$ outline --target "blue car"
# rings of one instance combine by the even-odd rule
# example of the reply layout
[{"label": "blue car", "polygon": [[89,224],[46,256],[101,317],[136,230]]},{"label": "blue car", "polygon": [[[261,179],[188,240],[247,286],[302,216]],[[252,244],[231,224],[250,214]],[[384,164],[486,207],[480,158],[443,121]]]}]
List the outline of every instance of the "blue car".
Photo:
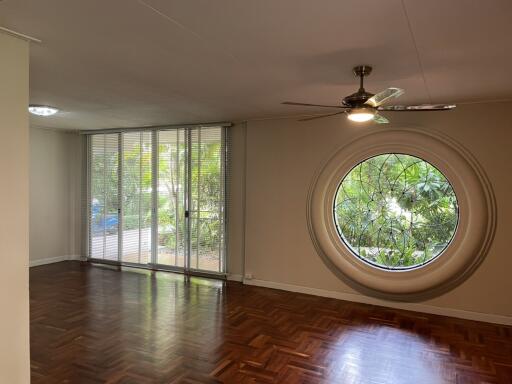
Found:
[{"label": "blue car", "polygon": [[104,210],[103,207],[97,199],[93,199],[91,206],[91,229],[93,234],[103,233],[104,231],[109,234],[117,233],[119,221],[117,213],[103,215]]}]

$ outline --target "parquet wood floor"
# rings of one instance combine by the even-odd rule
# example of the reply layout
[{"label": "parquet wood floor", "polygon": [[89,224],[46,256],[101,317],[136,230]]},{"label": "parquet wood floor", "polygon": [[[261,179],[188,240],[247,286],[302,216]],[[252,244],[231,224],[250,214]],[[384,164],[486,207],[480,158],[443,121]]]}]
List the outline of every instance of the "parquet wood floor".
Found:
[{"label": "parquet wood floor", "polygon": [[114,384],[179,383],[377,383],[407,384],[458,383],[512,383],[512,328],[508,327],[385,308],[201,278],[190,278],[173,273],[128,270],[122,271],[76,262],[64,262],[30,269],[32,383]]}]

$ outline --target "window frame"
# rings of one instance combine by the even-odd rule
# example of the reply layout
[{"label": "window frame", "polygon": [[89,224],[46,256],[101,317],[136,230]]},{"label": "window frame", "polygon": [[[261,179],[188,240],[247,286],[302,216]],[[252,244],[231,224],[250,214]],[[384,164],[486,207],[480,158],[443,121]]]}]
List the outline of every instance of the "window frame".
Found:
[{"label": "window frame", "polygon": [[[482,168],[470,153],[453,139],[441,133],[429,131],[428,133],[418,128],[404,127],[371,132],[355,139],[342,147],[323,163],[312,180],[308,197],[308,229],[315,248],[325,263],[337,276],[350,285],[366,294],[393,300],[420,299],[435,296],[461,283],[477,268],[487,253],[494,236],[496,221],[496,204],[490,183]],[[422,267],[404,270],[388,270],[376,268],[353,254],[337,233],[332,212],[337,187],[351,169],[365,159],[383,153],[406,153],[423,159],[438,169],[449,181],[457,197],[459,205],[459,223],[451,243],[443,253]]]}]

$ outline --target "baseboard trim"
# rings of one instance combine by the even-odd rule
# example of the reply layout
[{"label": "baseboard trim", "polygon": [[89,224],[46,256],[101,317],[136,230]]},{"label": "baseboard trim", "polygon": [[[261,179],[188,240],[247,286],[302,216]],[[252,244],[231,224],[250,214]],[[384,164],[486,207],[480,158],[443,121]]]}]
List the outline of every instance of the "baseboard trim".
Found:
[{"label": "baseboard trim", "polygon": [[232,281],[243,282],[243,275],[239,274],[228,274],[227,276],[227,280]]},{"label": "baseboard trim", "polygon": [[34,267],[49,264],[65,261],[74,260],[81,260],[81,256],[79,255],[66,255],[64,256],[60,256],[48,258],[41,259],[29,260],[29,267]]},{"label": "baseboard trim", "polygon": [[424,304],[414,303],[393,302],[356,294],[339,292],[301,286],[264,280],[250,279],[244,279],[243,283],[249,285],[257,286],[307,294],[318,296],[374,305],[425,313],[478,321],[506,325],[512,325],[512,317],[455,309],[439,307]]}]

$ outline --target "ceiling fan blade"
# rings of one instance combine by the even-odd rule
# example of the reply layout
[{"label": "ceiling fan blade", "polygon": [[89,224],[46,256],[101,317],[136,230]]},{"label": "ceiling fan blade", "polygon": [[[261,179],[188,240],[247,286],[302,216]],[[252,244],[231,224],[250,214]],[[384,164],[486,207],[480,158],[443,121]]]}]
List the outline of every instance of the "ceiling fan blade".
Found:
[{"label": "ceiling fan blade", "polygon": [[330,105],[312,104],[306,103],[292,102],[287,101],[280,103],[286,105],[307,106],[321,107],[336,108],[346,109],[348,108],[343,106],[337,105]]},{"label": "ceiling fan blade", "polygon": [[297,120],[302,122],[304,121],[308,121],[316,119],[323,118],[340,114],[345,113],[345,111],[340,111],[342,112],[338,112],[330,114],[323,115],[317,116],[301,119]]},{"label": "ceiling fan blade", "polygon": [[425,104],[423,105],[411,105],[407,106],[403,105],[385,106],[378,107],[378,111],[438,111],[451,110],[457,107],[453,104]]},{"label": "ceiling fan blade", "polygon": [[389,120],[383,116],[378,114],[375,114],[373,118],[373,121],[378,124],[385,124],[389,123]]},{"label": "ceiling fan blade", "polygon": [[405,90],[398,88],[389,88],[377,94],[376,94],[366,101],[365,104],[369,105],[373,107],[377,107],[379,106],[391,98],[397,97],[403,94]]}]

